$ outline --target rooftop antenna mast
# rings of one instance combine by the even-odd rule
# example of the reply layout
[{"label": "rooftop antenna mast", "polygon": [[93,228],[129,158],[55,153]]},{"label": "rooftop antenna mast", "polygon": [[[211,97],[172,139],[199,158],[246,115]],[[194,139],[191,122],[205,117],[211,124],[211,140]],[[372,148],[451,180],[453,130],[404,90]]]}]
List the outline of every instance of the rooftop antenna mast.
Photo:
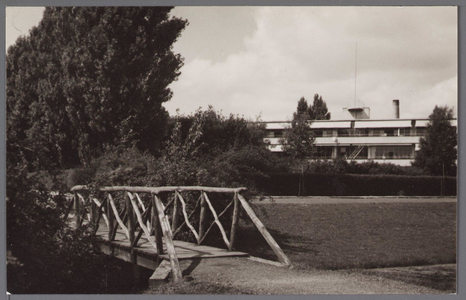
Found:
[{"label": "rooftop antenna mast", "polygon": [[356,41],[355,57],[355,83],[354,100],[354,107],[356,107],[356,101],[357,97],[356,99],[357,91],[357,43]]}]

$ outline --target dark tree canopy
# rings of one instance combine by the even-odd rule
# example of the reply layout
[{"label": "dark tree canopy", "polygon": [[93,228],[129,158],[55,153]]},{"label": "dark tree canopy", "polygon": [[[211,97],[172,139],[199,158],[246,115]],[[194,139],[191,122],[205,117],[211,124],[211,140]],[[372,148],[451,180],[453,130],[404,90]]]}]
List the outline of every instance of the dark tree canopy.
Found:
[{"label": "dark tree canopy", "polygon": [[285,153],[290,156],[294,158],[301,159],[312,156],[314,150],[314,146],[315,138],[312,132],[308,118],[307,114],[299,114],[295,113],[293,119],[291,123],[291,127],[286,129],[282,139],[280,139],[280,143]]},{"label": "dark tree canopy", "polygon": [[323,120],[330,119],[330,114],[328,111],[326,104],[318,94],[314,94],[314,101],[312,105],[308,105],[307,100],[302,96],[298,102],[296,111],[293,115],[293,119],[291,123],[291,127],[286,129],[283,137],[280,141],[284,151],[286,153],[292,157],[300,159],[312,156],[314,149],[314,145],[315,138],[310,126],[310,121],[315,120]]},{"label": "dark tree canopy", "polygon": [[42,21],[30,31],[30,36],[21,38],[7,50],[7,132],[9,157],[22,153],[28,161],[34,161],[38,168],[55,163],[65,167],[87,162],[110,145],[135,145],[140,149],[155,152],[162,141],[168,114],[161,104],[171,99],[172,93],[168,86],[179,77],[183,61],[182,56],[173,53],[172,46],[188,22],[168,15],[173,7],[50,7],[45,10]]},{"label": "dark tree canopy", "polygon": [[304,115],[307,119],[314,120],[329,120],[331,116],[330,112],[329,112],[325,101],[323,101],[322,97],[315,93],[314,99],[312,104],[308,104],[307,100],[303,97],[300,98],[297,105],[297,109],[294,115]]},{"label": "dark tree canopy", "polygon": [[227,117],[216,111],[213,107],[209,107],[206,111],[198,110],[194,115],[182,116],[178,116],[171,118],[171,122],[179,123],[180,129],[180,139],[184,140],[189,136],[191,128],[197,123],[200,123],[198,130],[202,133],[198,139],[199,143],[199,152],[203,157],[215,155],[231,150],[237,150],[247,146],[264,147],[263,138],[265,134],[265,127],[262,123],[251,122],[239,116],[231,114]]},{"label": "dark tree canopy", "polygon": [[308,113],[311,120],[329,120],[331,116],[329,112],[325,101],[323,101],[322,97],[315,93],[313,103],[314,104],[310,105],[309,104]]},{"label": "dark tree canopy", "polygon": [[297,112],[295,112],[299,115],[303,114],[307,114],[308,112],[308,105],[307,100],[303,97],[302,96],[298,102],[297,108]]},{"label": "dark tree canopy", "polygon": [[450,120],[453,119],[453,110],[447,106],[441,107],[436,106],[429,118],[430,120],[428,124],[425,136],[420,139],[420,149],[416,155],[414,166],[424,169],[434,175],[448,175],[455,176],[456,174],[457,144],[457,135],[455,127],[452,126]]}]

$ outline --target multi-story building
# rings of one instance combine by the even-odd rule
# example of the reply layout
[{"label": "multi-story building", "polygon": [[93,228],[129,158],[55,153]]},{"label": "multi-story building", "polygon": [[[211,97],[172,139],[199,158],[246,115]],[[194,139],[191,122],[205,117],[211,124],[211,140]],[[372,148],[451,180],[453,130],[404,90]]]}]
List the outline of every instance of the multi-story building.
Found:
[{"label": "multi-story building", "polygon": [[[315,137],[315,152],[312,159],[333,159],[339,156],[345,157],[349,161],[353,160],[358,162],[369,161],[392,163],[403,166],[410,165],[414,160],[415,154],[419,149],[420,137],[424,136],[429,119],[399,119],[399,100],[393,100],[393,119],[370,119],[370,109],[366,107],[355,107],[343,108],[344,112],[348,118],[343,120],[313,120],[310,125]],[[290,126],[290,122],[265,122],[267,132],[264,141],[269,145],[269,149],[273,152],[283,152],[280,142],[284,130]],[[457,127],[457,119],[451,120],[451,125]]]}]

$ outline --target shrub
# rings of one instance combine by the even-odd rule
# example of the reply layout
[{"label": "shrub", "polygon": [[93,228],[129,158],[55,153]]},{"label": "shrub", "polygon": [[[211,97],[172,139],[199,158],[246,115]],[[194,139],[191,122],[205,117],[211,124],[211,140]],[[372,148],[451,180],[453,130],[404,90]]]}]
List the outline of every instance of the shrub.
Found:
[{"label": "shrub", "polygon": [[[442,177],[422,176],[368,175],[334,174],[325,174],[271,173],[266,179],[248,174],[242,174],[249,179],[256,182],[257,187],[266,194],[280,196],[295,196],[299,194],[306,196],[394,196],[398,195],[417,196],[441,196]],[[456,177],[448,177],[444,179],[444,195],[451,196],[456,195]],[[302,187],[299,186],[302,181]]]},{"label": "shrub", "polygon": [[7,288],[9,292],[26,294],[33,293],[104,293],[106,274],[119,271],[107,262],[108,258],[101,253],[97,244],[97,239],[90,234],[89,228],[85,227],[77,231],[70,229],[63,219],[66,208],[66,200],[63,194],[52,194],[43,187],[35,176],[28,175],[25,169],[20,166],[8,167],[7,187],[7,252],[15,259],[9,259]]},{"label": "shrub", "polygon": [[[378,163],[373,161],[369,161],[360,163],[353,161],[348,162],[342,158],[338,158],[333,160],[320,160],[303,162],[304,166],[303,170],[307,173],[334,174],[363,174],[386,175],[397,175],[420,176],[430,175],[423,170],[412,166],[401,166],[390,163]],[[299,171],[298,169],[294,168],[289,170],[293,172]]]}]

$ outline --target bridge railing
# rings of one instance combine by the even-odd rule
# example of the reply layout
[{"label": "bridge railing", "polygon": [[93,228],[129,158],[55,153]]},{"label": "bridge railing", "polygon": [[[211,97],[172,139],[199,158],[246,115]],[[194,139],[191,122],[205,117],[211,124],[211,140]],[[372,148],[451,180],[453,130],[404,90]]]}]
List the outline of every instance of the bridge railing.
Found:
[{"label": "bridge railing", "polygon": [[[202,245],[215,225],[219,230],[223,241],[229,251],[233,250],[235,242],[240,211],[242,207],[270,246],[282,264],[292,266],[290,261],[259,219],[241,193],[247,189],[243,188],[228,188],[187,186],[167,187],[141,187],[123,186],[101,187],[94,193],[86,186],[76,186],[71,189],[74,194],[73,200],[74,212],[74,221],[77,228],[84,223],[92,224],[96,233],[101,223],[105,223],[108,229],[107,241],[114,241],[118,228],[121,228],[129,243],[130,247],[136,247],[143,234],[159,255],[164,253],[163,242],[165,242],[175,281],[182,277],[173,241],[177,237],[188,230],[192,233],[197,244]],[[222,197],[224,206],[220,206],[217,200],[220,193]],[[224,226],[221,221],[222,217],[230,223]]]}]

